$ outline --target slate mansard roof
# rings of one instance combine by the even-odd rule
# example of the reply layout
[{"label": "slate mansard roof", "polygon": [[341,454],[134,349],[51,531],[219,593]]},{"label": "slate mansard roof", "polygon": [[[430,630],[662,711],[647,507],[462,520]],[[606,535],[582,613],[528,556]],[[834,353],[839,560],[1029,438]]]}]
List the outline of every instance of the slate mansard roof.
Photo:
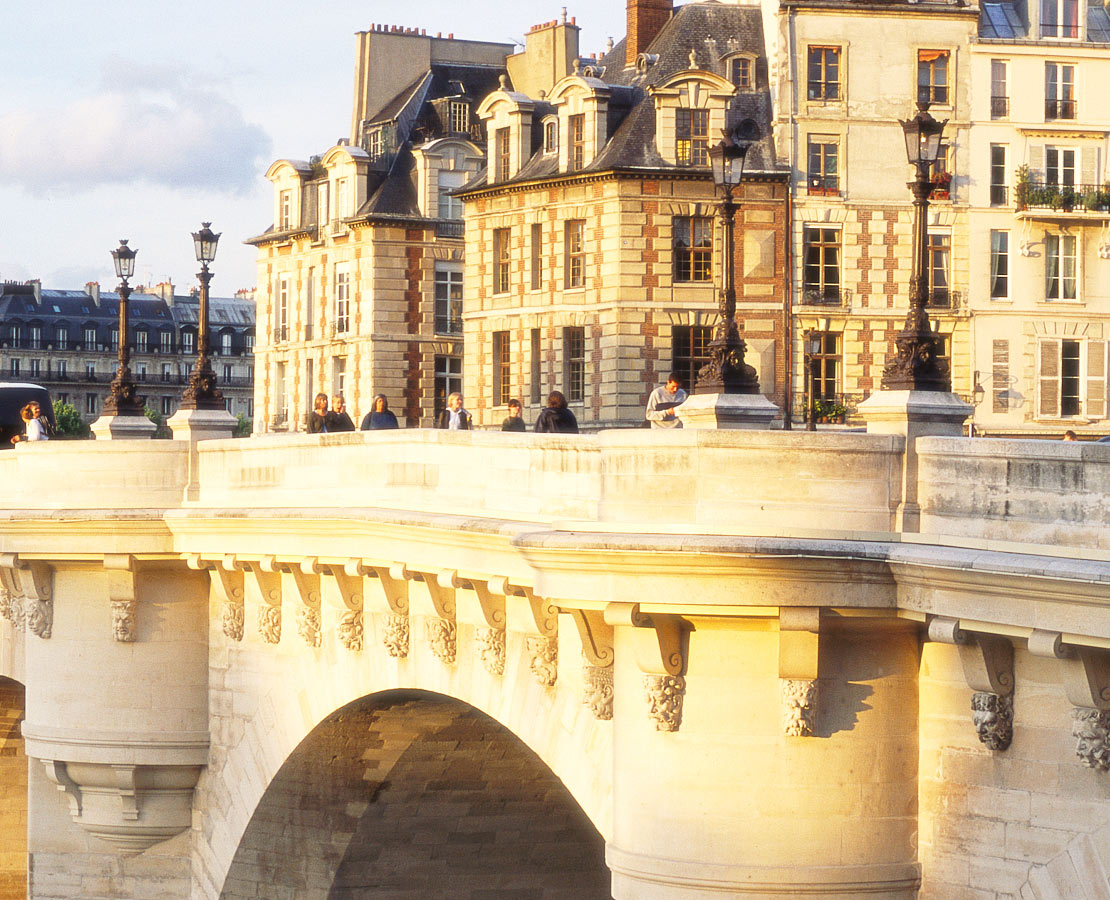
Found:
[{"label": "slate mansard roof", "polygon": [[[7,284],[0,285],[0,324],[5,330],[13,324],[27,325],[36,324],[52,327],[65,323],[76,330],[92,324],[98,329],[116,327],[119,315],[119,294],[101,290],[98,302],[85,291],[41,289],[37,299],[33,285]],[[138,290],[130,296],[128,310],[131,329],[146,327],[153,333],[165,330],[176,331],[183,327],[196,326],[199,318],[199,298],[192,296],[176,296],[172,305],[158,295],[146,294]],[[210,326],[215,332],[229,327],[239,332],[253,332],[255,325],[255,305],[253,301],[236,298],[210,298],[209,318]]]},{"label": "slate mansard roof", "polygon": [[[1036,35],[1031,33],[1024,3],[1019,0],[1001,0],[1001,2],[982,2],[980,6],[979,37],[984,40],[1015,41],[1036,40]],[[1110,14],[1103,3],[1092,0],[1087,4],[1087,43],[1110,43]],[[1069,45],[1075,40],[1068,40]]]},{"label": "slate mansard roof", "polygon": [[[788,168],[777,163],[772,137],[772,111],[762,21],[760,7],[743,7],[704,0],[679,7],[643,55],[644,65],[626,66],[623,40],[601,59],[589,62],[579,73],[600,80],[610,88],[608,120],[609,141],[593,161],[572,175],[620,169],[670,170],[676,172],[699,171],[673,165],[662,158],[656,149],[656,112],[648,89],[691,67],[690,54],[693,50],[698,68],[727,78],[727,58],[738,52],[755,58],[755,88],[739,90],[729,105],[728,122],[737,123],[749,118],[756,124],[757,138],[750,147],[744,173],[787,174]],[[537,180],[558,175],[557,153],[538,150],[507,184]],[[537,101],[533,117],[533,144],[538,143],[541,117],[552,111]],[[463,193],[487,187],[487,174],[485,170],[459,192]]]}]

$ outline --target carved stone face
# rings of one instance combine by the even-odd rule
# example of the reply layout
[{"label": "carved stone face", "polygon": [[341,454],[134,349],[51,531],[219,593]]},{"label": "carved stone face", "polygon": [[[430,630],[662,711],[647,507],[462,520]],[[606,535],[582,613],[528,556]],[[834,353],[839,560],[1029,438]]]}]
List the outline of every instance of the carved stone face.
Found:
[{"label": "carved stone face", "polygon": [[603,668],[588,666],[585,671],[583,701],[594,713],[599,718],[607,719],[612,717],[612,708],[614,691],[611,668]]},{"label": "carved stone face", "polygon": [[1073,734],[1077,741],[1076,754],[1087,766],[1104,771],[1110,770],[1110,714],[1092,709],[1074,709],[1073,714]]}]

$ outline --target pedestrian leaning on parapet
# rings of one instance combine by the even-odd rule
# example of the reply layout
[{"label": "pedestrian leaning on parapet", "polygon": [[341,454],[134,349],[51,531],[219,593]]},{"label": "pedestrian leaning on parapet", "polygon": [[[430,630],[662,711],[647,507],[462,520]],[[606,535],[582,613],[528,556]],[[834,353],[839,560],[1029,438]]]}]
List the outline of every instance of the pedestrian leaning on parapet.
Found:
[{"label": "pedestrian leaning on parapet", "polygon": [[332,408],[327,417],[327,432],[352,432],[356,430],[353,422],[346,410],[345,399],[340,395],[335,395],[332,399]]},{"label": "pedestrian leaning on parapet", "polygon": [[448,408],[443,410],[438,417],[436,425],[437,429],[454,430],[471,430],[472,426],[471,416],[463,406],[463,394],[454,391],[448,398]]},{"label": "pedestrian leaning on parapet", "polygon": [[548,406],[539,414],[533,430],[538,433],[563,433],[578,434],[579,430],[577,422],[573,413],[567,406],[567,402],[564,394],[557,390],[550,393],[548,399]]},{"label": "pedestrian leaning on parapet", "polygon": [[328,399],[326,393],[320,392],[314,397],[314,407],[313,411],[309,413],[307,423],[307,431],[311,434],[326,433],[329,431],[328,424]]},{"label": "pedestrian leaning on parapet", "polygon": [[682,387],[681,376],[677,373],[672,372],[668,377],[665,384],[653,390],[649,398],[645,412],[645,417],[651,424],[651,428],[661,428],[666,429],[682,427],[682,422],[675,413],[675,408],[687,399],[687,393]]},{"label": "pedestrian leaning on parapet", "polygon": [[361,430],[375,430],[398,429],[399,425],[396,416],[388,407],[388,401],[384,394],[378,394],[373,398],[371,410],[363,419],[361,425]]},{"label": "pedestrian leaning on parapet", "polygon": [[24,433],[20,435],[14,435],[11,439],[12,444],[30,441],[42,441],[49,440],[47,433],[37,414],[40,410],[37,403],[29,403],[20,409],[20,416],[24,423]]},{"label": "pedestrian leaning on parapet", "polygon": [[502,432],[525,432],[527,429],[522,414],[522,405],[520,401],[516,399],[510,399],[507,405],[508,415],[503,421],[501,428]]}]

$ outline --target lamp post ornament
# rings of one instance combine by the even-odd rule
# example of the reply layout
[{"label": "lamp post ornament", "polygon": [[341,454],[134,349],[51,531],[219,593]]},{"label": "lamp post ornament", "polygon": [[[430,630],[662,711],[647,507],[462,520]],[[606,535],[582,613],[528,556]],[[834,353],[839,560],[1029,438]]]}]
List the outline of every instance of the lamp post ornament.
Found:
[{"label": "lamp post ornament", "polygon": [[118,369],[110,385],[109,394],[104,403],[104,414],[123,416],[143,416],[145,412],[144,398],[136,395],[136,384],[132,378],[129,366],[130,358],[128,301],[132,292],[127,279],[133,275],[137,251],[127,246],[128,241],[121,238],[119,248],[111,251],[116,273],[121,280],[118,290],[119,296],[119,312]]},{"label": "lamp post ornament", "polygon": [[741,180],[750,142],[736,139],[743,131],[743,123],[736,129],[723,129],[723,140],[708,150],[715,185],[725,193],[718,206],[724,229],[722,272],[723,286],[719,293],[719,319],[714,336],[708,347],[710,360],[698,371],[695,393],[759,394],[759,385],[755,369],[745,363],[746,344],[740,336],[735,317],[736,299],[734,284],[734,226],[737,204],[732,195]]},{"label": "lamp post ornament", "polygon": [[937,337],[931,327],[926,308],[929,293],[927,216],[928,200],[933,188],[929,169],[939,156],[941,135],[948,120],[938,122],[928,112],[929,102],[918,100],[916,117],[901,122],[905,137],[909,162],[915,167],[915,178],[908,185],[914,195],[913,266],[910,284],[909,311],[902,330],[895,338],[896,354],[884,368],[881,381],[882,389],[945,392],[952,390],[948,365],[937,357]]},{"label": "lamp post ornament", "polygon": [[198,319],[198,355],[180,404],[181,409],[194,410],[225,409],[223,396],[216,386],[217,380],[209,359],[209,316],[208,312],[209,286],[212,276],[207,265],[214,260],[220,234],[211,232],[210,222],[204,222],[200,231],[193,234],[196,256],[202,267],[198,277],[200,284]]}]

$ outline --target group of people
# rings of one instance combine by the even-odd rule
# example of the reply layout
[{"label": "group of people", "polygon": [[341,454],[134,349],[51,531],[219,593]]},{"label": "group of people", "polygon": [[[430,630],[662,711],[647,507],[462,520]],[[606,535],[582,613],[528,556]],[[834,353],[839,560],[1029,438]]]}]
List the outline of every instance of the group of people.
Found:
[{"label": "group of people", "polygon": [[[560,433],[575,434],[579,433],[578,423],[573,413],[568,407],[565,395],[557,389],[549,394],[546,408],[541,411],[533,427],[533,431],[539,433]],[[472,430],[472,417],[463,406],[463,395],[454,391],[448,398],[447,408],[442,411],[436,421],[436,428],[450,430]],[[507,402],[508,415],[502,423],[501,432],[526,432],[527,428],[522,415],[522,403],[517,399],[512,399]]]},{"label": "group of people", "polygon": [[12,436],[11,440],[12,444],[28,441],[42,441],[49,440],[54,434],[54,427],[47,416],[43,413],[40,404],[36,401],[32,401],[20,409],[20,417],[24,424],[24,433]]},{"label": "group of people", "polygon": [[[687,392],[683,389],[681,375],[672,372],[664,385],[657,388],[650,395],[645,415],[652,428],[683,427],[674,409],[687,399]],[[333,396],[330,410],[327,395],[322,392],[315,396],[313,412],[308,416],[308,433],[354,432],[356,428],[346,409],[342,395]],[[533,427],[535,433],[579,433],[578,423],[562,392],[555,390],[549,394],[546,407],[540,412]],[[472,417],[463,404],[463,394],[453,391],[447,398],[447,405],[436,418],[435,428],[445,430],[472,430]],[[399,425],[395,414],[389,410],[387,398],[381,393],[373,398],[371,410],[363,419],[359,430],[397,429]],[[527,432],[522,405],[517,398],[507,402],[508,416],[502,421],[501,432]]]},{"label": "group of people", "polygon": [[[308,434],[354,432],[356,429],[354,423],[346,409],[344,398],[340,395],[333,395],[331,409],[328,408],[328,395],[322,392],[315,395],[313,412],[308,417]],[[398,429],[399,424],[395,414],[389,409],[387,398],[382,394],[378,394],[373,399],[370,412],[364,417],[359,430]]]}]

